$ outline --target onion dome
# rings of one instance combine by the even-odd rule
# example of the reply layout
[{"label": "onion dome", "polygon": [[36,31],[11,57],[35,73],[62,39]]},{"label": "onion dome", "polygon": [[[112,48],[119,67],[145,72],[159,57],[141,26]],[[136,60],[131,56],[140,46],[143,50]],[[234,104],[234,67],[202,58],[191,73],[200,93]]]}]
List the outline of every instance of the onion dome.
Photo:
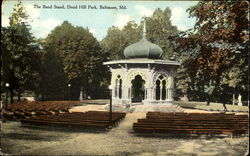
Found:
[{"label": "onion dome", "polygon": [[138,42],[131,45],[130,45],[124,49],[124,54],[125,58],[143,58],[158,59],[162,58],[163,51],[162,50],[158,45],[152,43],[146,39],[146,27],[145,22],[144,20],[144,25],[143,38]]}]

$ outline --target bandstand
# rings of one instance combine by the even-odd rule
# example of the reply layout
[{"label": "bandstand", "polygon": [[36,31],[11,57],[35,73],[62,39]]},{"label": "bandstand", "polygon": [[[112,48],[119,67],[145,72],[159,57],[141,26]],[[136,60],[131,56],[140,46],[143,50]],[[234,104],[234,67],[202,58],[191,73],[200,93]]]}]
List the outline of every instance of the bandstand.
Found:
[{"label": "bandstand", "polygon": [[131,105],[135,103],[150,104],[170,104],[173,99],[173,76],[180,63],[176,61],[165,60],[162,58],[163,52],[161,48],[157,45],[150,42],[146,39],[146,27],[144,23],[143,37],[140,41],[129,46],[124,49],[124,53],[125,59],[120,60],[116,60],[105,62],[103,64],[108,66],[112,74],[111,79],[112,98],[113,104]]}]

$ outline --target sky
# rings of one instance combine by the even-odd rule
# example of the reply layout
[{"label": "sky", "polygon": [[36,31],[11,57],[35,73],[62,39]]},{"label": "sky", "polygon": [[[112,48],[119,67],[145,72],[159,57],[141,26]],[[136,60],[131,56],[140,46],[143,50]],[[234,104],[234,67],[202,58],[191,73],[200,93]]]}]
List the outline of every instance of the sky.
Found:
[{"label": "sky", "polygon": [[[31,31],[36,38],[45,38],[49,32],[59,25],[64,21],[68,21],[75,26],[81,26],[89,29],[92,34],[100,41],[106,36],[108,28],[115,26],[122,29],[125,24],[130,21],[135,21],[138,25],[143,17],[146,16],[146,17],[151,16],[155,9],[159,8],[163,10],[168,6],[171,10],[171,18],[172,24],[177,26],[179,30],[183,31],[193,27],[195,20],[194,18],[190,18],[186,10],[190,7],[198,3],[197,1],[102,1],[64,0],[58,1],[46,0],[42,1],[22,0],[28,14],[29,14],[30,18]],[[1,26],[9,26],[9,17],[14,5],[17,2],[13,0],[7,0],[2,5],[2,19]],[[101,9],[101,6],[115,7],[118,9]],[[120,9],[120,6],[125,6],[125,9]],[[58,6],[64,6],[64,8],[59,9]],[[73,10],[73,6],[77,6],[77,8]]]}]

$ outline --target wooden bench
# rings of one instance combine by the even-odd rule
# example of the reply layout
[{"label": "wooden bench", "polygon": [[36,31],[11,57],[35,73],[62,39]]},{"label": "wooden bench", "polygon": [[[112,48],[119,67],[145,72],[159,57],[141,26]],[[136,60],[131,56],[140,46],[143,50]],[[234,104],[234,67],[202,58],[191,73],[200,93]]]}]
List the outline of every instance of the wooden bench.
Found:
[{"label": "wooden bench", "polygon": [[247,115],[240,115],[220,113],[203,114],[199,113],[185,113],[181,112],[177,113],[152,112],[151,112],[148,112],[145,119],[138,119],[137,122],[133,124],[133,128],[135,132],[140,133],[179,133],[202,134],[246,134],[248,131],[248,122],[249,120]]},{"label": "wooden bench", "polygon": [[125,117],[125,113],[122,113],[118,112],[112,113],[112,121],[110,124],[109,117],[109,112],[105,111],[100,112],[98,111],[90,111],[92,112],[87,112],[83,113],[79,112],[69,113],[64,113],[56,115],[43,115],[35,117],[31,117],[30,119],[25,119],[20,121],[23,123],[38,124],[42,124],[60,126],[74,126],[87,127],[106,128],[110,126],[110,125],[114,125],[120,120]]},{"label": "wooden bench", "polygon": [[[54,101],[38,102],[34,101],[36,102],[21,102],[15,103],[11,105],[9,105],[7,110],[13,112],[17,111],[22,112],[36,112],[36,115],[43,115],[48,114],[53,115],[57,113],[59,113],[59,111],[66,112],[68,112],[69,108],[74,105],[78,103],[77,101]],[[21,117],[22,119],[22,116],[18,115],[17,118]]]}]

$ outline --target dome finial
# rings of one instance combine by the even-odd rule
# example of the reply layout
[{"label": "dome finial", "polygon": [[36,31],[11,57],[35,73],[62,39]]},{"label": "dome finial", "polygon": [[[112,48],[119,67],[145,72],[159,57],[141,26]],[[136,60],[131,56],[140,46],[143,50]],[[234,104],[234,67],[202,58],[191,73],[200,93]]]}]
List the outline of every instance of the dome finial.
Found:
[{"label": "dome finial", "polygon": [[143,38],[146,38],[146,18],[144,16],[144,23],[143,34]]}]

